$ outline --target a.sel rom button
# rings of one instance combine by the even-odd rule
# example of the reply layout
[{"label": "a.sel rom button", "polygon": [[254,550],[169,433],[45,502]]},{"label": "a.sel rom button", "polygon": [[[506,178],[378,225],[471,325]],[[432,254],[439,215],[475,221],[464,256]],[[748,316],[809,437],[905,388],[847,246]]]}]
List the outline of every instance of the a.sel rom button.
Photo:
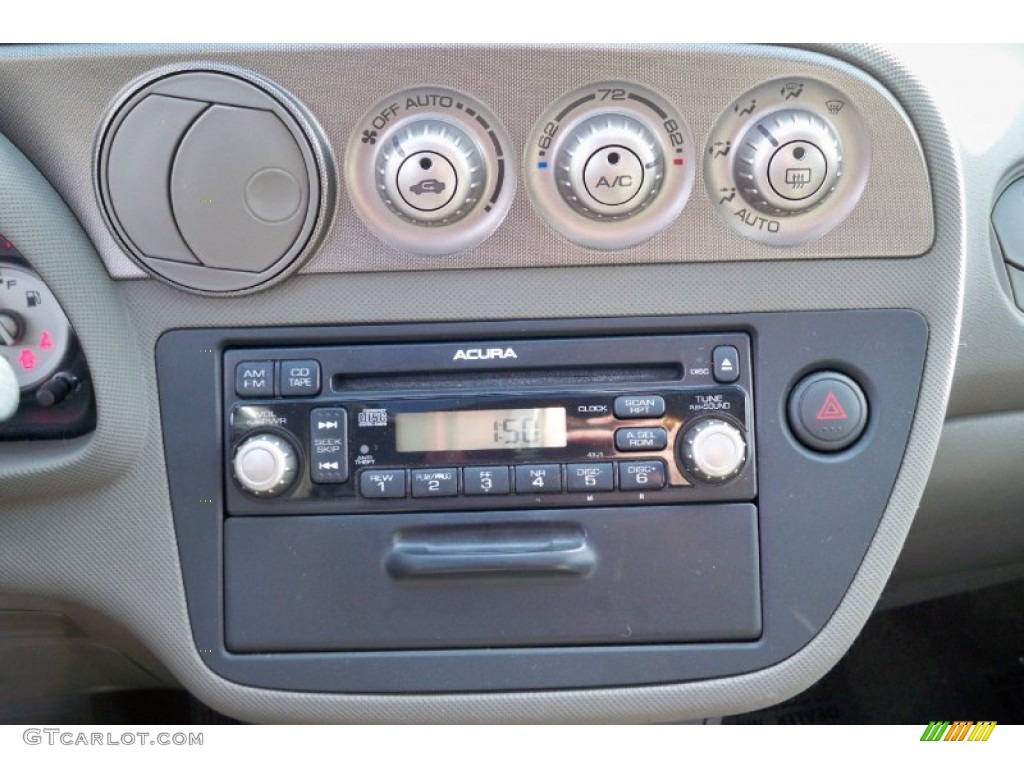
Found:
[{"label": "a.sel rom button", "polygon": [[619,488],[624,491],[631,490],[657,490],[665,486],[666,478],[664,463],[658,460],[640,461],[619,462]]},{"label": "a.sel rom button", "polygon": [[663,428],[656,427],[652,428],[622,428],[615,431],[615,444],[618,451],[653,451],[665,449],[667,442],[667,431]]},{"label": "a.sel rom button", "polygon": [[364,470],[360,476],[360,494],[366,498],[404,498],[406,494],[406,470],[390,469],[382,470]]},{"label": "a.sel rom button", "polygon": [[433,469],[413,470],[411,474],[411,482],[412,496],[417,498],[430,497],[444,497],[457,495],[457,470],[453,468]]},{"label": "a.sel rom button", "polygon": [[628,395],[615,398],[613,407],[615,416],[620,419],[635,418],[655,418],[664,415],[666,408],[664,398],[656,395],[644,395],[638,396]]}]

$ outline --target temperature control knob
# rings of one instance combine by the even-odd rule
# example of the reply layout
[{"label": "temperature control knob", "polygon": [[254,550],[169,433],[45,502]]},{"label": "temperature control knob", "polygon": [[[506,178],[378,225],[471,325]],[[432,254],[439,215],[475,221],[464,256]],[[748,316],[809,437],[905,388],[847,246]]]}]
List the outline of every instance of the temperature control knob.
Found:
[{"label": "temperature control knob", "polygon": [[234,475],[240,486],[246,491],[254,496],[267,497],[277,496],[287,490],[294,480],[297,472],[298,462],[295,448],[285,439],[274,434],[266,433],[251,436],[241,443],[236,450],[233,462]]},{"label": "temperature control knob", "polygon": [[631,82],[609,81],[587,85],[560,98],[540,117],[528,142],[524,168],[526,184],[536,211],[558,232],[577,245],[603,251],[619,250],[635,246],[659,234],[675,221],[685,206],[695,179],[694,141],[683,117],[664,96]]},{"label": "temperature control knob", "polygon": [[379,191],[386,204],[399,215],[413,223],[426,226],[455,223],[469,213],[478,202],[484,188],[485,172],[483,157],[467,133],[454,124],[436,119],[422,119],[410,123],[395,133],[391,141],[379,153],[376,166]]},{"label": "temperature control knob", "polygon": [[786,109],[766,115],[749,128],[741,140],[735,171],[738,190],[746,201],[761,210],[777,215],[786,216],[802,213],[816,206],[832,193],[841,174],[842,157],[839,140],[829,124],[819,115],[802,109]]},{"label": "temperature control knob", "polygon": [[575,126],[560,147],[556,172],[559,191],[566,203],[583,215],[596,219],[616,220],[628,217],[639,211],[657,195],[664,177],[664,156],[659,141],[643,122],[623,114],[598,114]]},{"label": "temperature control knob", "polygon": [[746,460],[746,442],[741,432],[735,427],[721,419],[703,419],[692,426],[685,432],[680,450],[683,467],[691,475],[699,479],[710,482],[723,482],[735,476],[742,468]]}]

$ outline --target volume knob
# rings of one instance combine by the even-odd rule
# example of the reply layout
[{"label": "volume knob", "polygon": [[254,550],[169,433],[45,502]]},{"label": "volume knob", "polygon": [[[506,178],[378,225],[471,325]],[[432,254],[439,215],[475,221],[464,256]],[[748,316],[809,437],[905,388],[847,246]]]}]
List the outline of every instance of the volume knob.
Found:
[{"label": "volume knob", "polygon": [[298,462],[295,449],[288,441],[274,434],[267,433],[251,436],[239,445],[235,452],[233,463],[234,475],[240,486],[247,492],[255,496],[270,497],[279,495],[287,490],[294,480],[297,472]]},{"label": "volume knob", "polygon": [[746,442],[741,432],[729,423],[719,419],[704,419],[692,426],[685,432],[681,448],[681,456],[684,469],[694,477],[710,482],[723,482],[735,476],[742,468],[746,460]]}]

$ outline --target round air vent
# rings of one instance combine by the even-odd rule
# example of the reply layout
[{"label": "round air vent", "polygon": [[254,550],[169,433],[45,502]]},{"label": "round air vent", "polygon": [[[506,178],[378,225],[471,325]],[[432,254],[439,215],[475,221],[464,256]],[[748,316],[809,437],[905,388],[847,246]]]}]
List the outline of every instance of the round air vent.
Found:
[{"label": "round air vent", "polygon": [[111,116],[99,148],[98,187],[107,220],[120,242],[145,270],[184,289],[215,293],[242,291],[264,285],[295,268],[312,251],[324,229],[333,198],[332,164],[325,161],[326,145],[317,128],[290,97],[272,85],[244,72],[178,71],[156,79],[129,96]]}]

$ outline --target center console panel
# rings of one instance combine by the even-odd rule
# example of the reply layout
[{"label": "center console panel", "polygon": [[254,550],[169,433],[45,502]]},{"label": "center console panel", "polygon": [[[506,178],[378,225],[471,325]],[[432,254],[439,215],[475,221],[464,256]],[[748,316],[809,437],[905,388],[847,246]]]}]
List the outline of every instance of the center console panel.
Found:
[{"label": "center console panel", "polygon": [[157,346],[157,367],[172,501],[191,620],[204,661],[219,674],[245,684],[313,691],[390,692],[576,687],[679,681],[745,672],[776,663],[807,643],[830,618],[863,557],[888,498],[909,432],[927,341],[927,325],[914,311],[870,311],[322,328],[176,330],[165,333]]}]

